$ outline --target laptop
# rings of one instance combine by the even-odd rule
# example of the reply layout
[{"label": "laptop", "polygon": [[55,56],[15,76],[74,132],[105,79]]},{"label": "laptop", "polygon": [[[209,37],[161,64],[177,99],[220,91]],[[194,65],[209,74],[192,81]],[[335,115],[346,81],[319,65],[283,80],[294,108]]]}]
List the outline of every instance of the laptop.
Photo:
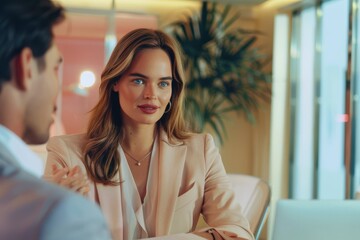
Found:
[{"label": "laptop", "polygon": [[279,200],[276,206],[275,219],[272,237],[272,240],[360,240],[360,200]]}]

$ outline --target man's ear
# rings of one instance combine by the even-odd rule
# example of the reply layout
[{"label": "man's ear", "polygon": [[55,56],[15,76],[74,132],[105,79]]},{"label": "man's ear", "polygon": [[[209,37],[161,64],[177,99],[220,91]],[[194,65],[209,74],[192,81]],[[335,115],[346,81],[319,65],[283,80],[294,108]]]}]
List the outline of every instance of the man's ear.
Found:
[{"label": "man's ear", "polygon": [[22,90],[26,90],[29,88],[31,79],[34,73],[33,72],[35,64],[34,63],[34,59],[32,51],[30,48],[23,48],[19,54],[14,58],[15,70],[14,68],[15,76],[15,82],[18,88]]}]

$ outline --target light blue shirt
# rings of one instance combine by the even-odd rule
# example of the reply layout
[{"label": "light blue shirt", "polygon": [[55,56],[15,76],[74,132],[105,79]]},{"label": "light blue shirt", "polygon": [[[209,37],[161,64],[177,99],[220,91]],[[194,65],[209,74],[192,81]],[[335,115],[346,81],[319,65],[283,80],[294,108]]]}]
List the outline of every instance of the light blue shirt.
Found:
[{"label": "light blue shirt", "polygon": [[0,208],[0,239],[6,239],[19,240],[28,239],[51,240],[76,240],[80,239],[93,240],[110,240],[111,236],[102,213],[97,205],[78,194],[73,193],[65,189],[46,182],[38,178],[43,174],[43,167],[42,160],[16,135],[8,129],[0,125]]},{"label": "light blue shirt", "polygon": [[15,134],[4,126],[0,124],[0,142],[2,145],[7,147],[7,149],[12,156],[15,161],[26,171],[31,174],[37,177],[41,177],[43,175],[44,169],[43,161],[28,147],[26,143]]}]

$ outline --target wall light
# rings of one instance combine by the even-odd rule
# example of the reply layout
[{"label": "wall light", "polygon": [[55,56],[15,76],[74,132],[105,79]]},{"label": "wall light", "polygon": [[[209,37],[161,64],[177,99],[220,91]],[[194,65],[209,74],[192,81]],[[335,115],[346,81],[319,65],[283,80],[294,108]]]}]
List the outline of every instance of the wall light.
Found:
[{"label": "wall light", "polygon": [[87,70],[82,72],[81,72],[79,81],[80,82],[71,84],[68,89],[72,92],[78,95],[83,96],[87,96],[89,93],[89,88],[93,86],[95,84],[96,80],[95,74],[91,71]]},{"label": "wall light", "polygon": [[96,80],[95,75],[92,71],[83,71],[80,75],[79,88],[87,88],[92,87],[95,83]]}]

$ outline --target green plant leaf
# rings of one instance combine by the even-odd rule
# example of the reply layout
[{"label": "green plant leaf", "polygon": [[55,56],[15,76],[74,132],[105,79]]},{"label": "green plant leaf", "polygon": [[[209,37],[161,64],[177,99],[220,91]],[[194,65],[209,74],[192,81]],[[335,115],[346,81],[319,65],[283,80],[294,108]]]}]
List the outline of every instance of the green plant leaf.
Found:
[{"label": "green plant leaf", "polygon": [[194,131],[200,132],[204,130],[206,125],[211,127],[222,144],[226,134],[226,128],[224,122],[227,113],[234,112],[243,113],[248,121],[254,123],[255,119],[253,112],[259,107],[260,101],[270,101],[271,92],[268,85],[271,81],[271,74],[263,70],[270,58],[260,53],[259,49],[254,46],[260,32],[243,29],[238,26],[240,22],[240,14],[231,12],[231,5],[225,5],[223,9],[214,3],[203,2],[200,12],[194,12],[190,15],[184,17],[183,20],[172,23],[169,27],[175,38],[179,43],[184,54],[184,66],[187,80],[186,85],[185,116],[191,127]]}]

